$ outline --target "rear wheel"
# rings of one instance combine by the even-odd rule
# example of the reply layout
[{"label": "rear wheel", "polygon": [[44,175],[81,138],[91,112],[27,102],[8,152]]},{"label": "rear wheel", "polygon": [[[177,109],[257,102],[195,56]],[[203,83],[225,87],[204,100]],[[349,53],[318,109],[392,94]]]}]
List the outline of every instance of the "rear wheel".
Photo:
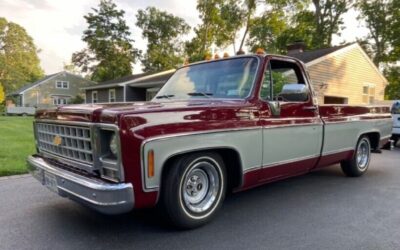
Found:
[{"label": "rear wheel", "polygon": [[363,175],[367,170],[369,166],[371,154],[371,146],[369,138],[366,136],[362,136],[358,141],[355,152],[352,158],[352,159],[344,161],[341,162],[341,167],[344,173],[348,176],[353,177],[357,177]]},{"label": "rear wheel", "polygon": [[225,196],[226,188],[226,177],[224,164],[220,156],[214,153],[198,153],[183,156],[175,160],[173,164],[170,168],[166,176],[162,194],[164,208],[170,221],[179,228],[193,228],[198,227],[210,221],[221,206]]}]

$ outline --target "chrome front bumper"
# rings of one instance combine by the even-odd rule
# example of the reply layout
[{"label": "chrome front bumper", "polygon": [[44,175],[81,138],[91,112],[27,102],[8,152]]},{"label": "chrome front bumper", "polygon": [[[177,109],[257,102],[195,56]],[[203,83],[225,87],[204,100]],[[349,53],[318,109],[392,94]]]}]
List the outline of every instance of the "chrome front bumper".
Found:
[{"label": "chrome front bumper", "polygon": [[102,180],[88,178],[59,168],[52,165],[47,162],[42,158],[38,156],[29,156],[27,160],[29,164],[31,173],[38,181],[63,197],[67,197],[73,200],[83,204],[93,209],[105,214],[119,214],[131,211],[134,206],[134,196],[132,184],[120,183],[122,184],[111,184]]}]

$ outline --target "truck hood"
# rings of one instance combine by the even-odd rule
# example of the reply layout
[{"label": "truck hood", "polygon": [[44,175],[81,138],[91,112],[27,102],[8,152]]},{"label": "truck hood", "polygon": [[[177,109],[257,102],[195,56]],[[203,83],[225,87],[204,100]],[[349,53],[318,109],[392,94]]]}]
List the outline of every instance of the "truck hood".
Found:
[{"label": "truck hood", "polygon": [[141,102],[119,103],[95,104],[85,104],[60,106],[56,108],[37,110],[35,117],[36,119],[59,120],[83,122],[118,123],[120,116],[125,115],[138,115],[147,113],[170,112],[186,112],[191,110],[196,111],[225,107],[230,109],[241,108],[247,106],[243,100],[191,100],[189,101],[177,101],[155,102]]}]

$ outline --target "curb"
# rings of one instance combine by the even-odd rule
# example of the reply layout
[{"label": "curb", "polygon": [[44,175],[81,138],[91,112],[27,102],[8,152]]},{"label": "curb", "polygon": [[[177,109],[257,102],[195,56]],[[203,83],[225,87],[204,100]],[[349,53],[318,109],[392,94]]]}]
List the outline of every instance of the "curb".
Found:
[{"label": "curb", "polygon": [[19,175],[15,175],[7,176],[0,177],[0,181],[5,180],[18,179],[28,177],[32,175],[29,174],[23,174]]}]

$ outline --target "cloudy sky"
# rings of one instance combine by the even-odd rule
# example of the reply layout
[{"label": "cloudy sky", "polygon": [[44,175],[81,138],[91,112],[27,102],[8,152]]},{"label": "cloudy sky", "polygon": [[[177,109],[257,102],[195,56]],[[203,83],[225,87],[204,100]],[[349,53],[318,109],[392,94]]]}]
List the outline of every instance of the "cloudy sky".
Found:
[{"label": "cloudy sky", "polygon": [[[91,11],[91,7],[96,7],[99,0],[0,0],[0,16],[18,24],[22,25],[33,38],[35,43],[40,50],[39,56],[41,60],[41,65],[46,74],[54,73],[62,70],[64,63],[69,63],[72,53],[85,47],[85,45],[81,40],[82,32],[86,27],[86,23],[83,16]],[[135,47],[145,51],[146,45],[145,41],[141,37],[141,30],[135,26],[135,15],[138,9],[143,9],[149,6],[155,6],[160,9],[170,12],[185,19],[187,23],[193,27],[200,22],[196,8],[196,0],[115,0],[118,7],[125,10],[127,23],[131,27],[132,35],[135,40]],[[365,35],[367,31],[356,19],[357,14],[352,10],[345,15],[345,24],[347,27],[342,33],[342,37],[334,37],[334,45],[344,41],[349,42],[354,41],[356,37],[361,37]],[[135,65],[134,72],[140,72],[140,65]]]}]

